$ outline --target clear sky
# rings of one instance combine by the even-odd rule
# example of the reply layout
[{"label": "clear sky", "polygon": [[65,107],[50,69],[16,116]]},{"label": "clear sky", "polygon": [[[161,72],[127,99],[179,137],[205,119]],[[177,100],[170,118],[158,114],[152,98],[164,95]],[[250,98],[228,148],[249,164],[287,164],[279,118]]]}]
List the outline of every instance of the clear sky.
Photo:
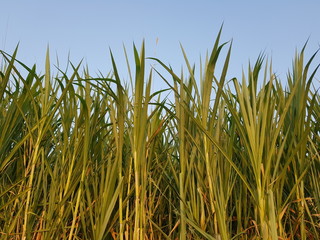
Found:
[{"label": "clear sky", "polygon": [[[198,64],[200,55],[205,56],[207,50],[211,50],[220,26],[224,23],[222,41],[234,40],[230,66],[229,77],[240,77],[242,69],[247,69],[249,60],[255,61],[260,52],[264,52],[272,59],[274,70],[281,79],[285,78],[288,70],[291,66],[296,49],[300,49],[310,37],[306,53],[310,57],[320,46],[320,1],[275,0],[263,1],[222,1],[206,0],[180,1],[170,0],[154,1],[148,0],[106,1],[86,1],[82,0],[46,1],[33,0],[27,1],[6,0],[1,2],[0,27],[0,48],[11,54],[19,41],[18,59],[29,65],[36,63],[39,67],[43,67],[47,45],[49,44],[53,64],[58,54],[61,68],[65,66],[69,51],[71,62],[78,63],[83,57],[93,75],[99,71],[106,73],[111,70],[109,46],[113,52],[123,80],[128,80],[122,44],[125,45],[132,59],[132,43],[134,42],[139,48],[144,38],[146,43],[146,55],[159,58],[179,72],[184,62],[179,43],[182,44],[191,62]],[[159,88],[163,87],[162,83],[156,82],[154,88]],[[315,62],[320,62],[319,56]],[[149,59],[148,64],[154,64]]]}]

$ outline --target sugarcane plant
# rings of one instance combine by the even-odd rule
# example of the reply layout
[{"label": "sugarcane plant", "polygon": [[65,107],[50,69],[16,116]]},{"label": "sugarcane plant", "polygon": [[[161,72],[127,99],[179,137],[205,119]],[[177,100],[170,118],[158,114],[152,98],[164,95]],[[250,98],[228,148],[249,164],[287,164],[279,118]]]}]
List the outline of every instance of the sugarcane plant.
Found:
[{"label": "sugarcane plant", "polygon": [[[272,69],[272,64],[263,53],[242,74],[241,79],[229,75],[228,69],[232,54],[232,41],[221,43],[221,28],[211,51],[198,68],[188,60],[186,50],[181,46],[186,71],[179,73],[159,59],[145,56],[145,42],[139,51],[133,45],[133,64],[124,47],[129,77],[128,81],[122,79],[115,58],[110,50],[111,71],[108,75],[99,74],[93,77],[88,68],[81,62],[75,65],[69,62],[66,70],[52,66],[49,48],[47,49],[44,73],[40,75],[36,65],[28,66],[17,58],[18,46],[11,55],[1,50],[0,79],[0,238],[5,240],[18,239],[91,239],[98,240],[109,239],[132,240],[159,239],[262,240],[295,239],[320,239],[320,105],[319,84],[316,61],[317,51],[305,62],[306,43],[297,54],[285,81],[279,79]],[[164,81],[168,88],[152,91],[155,79]]]}]

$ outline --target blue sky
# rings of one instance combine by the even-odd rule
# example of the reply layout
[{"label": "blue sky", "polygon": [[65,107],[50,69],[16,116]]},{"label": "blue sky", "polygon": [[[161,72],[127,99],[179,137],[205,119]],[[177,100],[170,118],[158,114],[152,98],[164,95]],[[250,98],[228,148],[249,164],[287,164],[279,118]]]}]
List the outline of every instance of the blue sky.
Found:
[{"label": "blue sky", "polygon": [[[306,53],[308,57],[320,47],[320,13],[320,1],[245,1],[206,1],[202,0],[194,1],[145,1],[140,0],[134,1],[71,1],[19,1],[14,0],[1,2],[0,29],[0,48],[11,54],[16,46],[20,41],[18,58],[28,65],[37,64],[41,69],[44,63],[46,48],[49,43],[53,64],[57,54],[61,68],[65,67],[69,51],[71,62],[78,63],[83,57],[93,75],[99,71],[106,73],[111,70],[109,46],[113,52],[123,80],[128,80],[122,46],[125,45],[132,59],[132,45],[133,41],[139,48],[144,38],[146,45],[146,55],[159,58],[179,72],[184,62],[179,43],[183,45],[190,62],[198,64],[200,55],[205,56],[207,50],[211,50],[220,26],[224,23],[222,41],[228,41],[233,39],[233,46],[229,73],[229,77],[240,77],[242,69],[247,69],[249,59],[254,62],[260,52],[265,52],[268,57],[272,58],[274,70],[281,79],[285,79],[287,71],[291,66],[295,51],[300,49],[306,41],[310,37]],[[154,84],[155,89],[165,86],[157,80]],[[315,62],[320,62],[319,56]],[[155,62],[147,61],[150,65]]]}]

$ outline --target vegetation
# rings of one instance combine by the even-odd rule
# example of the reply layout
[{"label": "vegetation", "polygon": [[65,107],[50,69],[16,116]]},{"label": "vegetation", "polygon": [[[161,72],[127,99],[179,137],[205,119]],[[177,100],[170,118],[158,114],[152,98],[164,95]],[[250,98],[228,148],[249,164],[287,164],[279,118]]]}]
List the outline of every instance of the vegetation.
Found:
[{"label": "vegetation", "polygon": [[[271,65],[261,55],[241,79],[226,79],[231,51],[231,42],[220,44],[220,30],[211,54],[200,68],[200,77],[195,77],[195,68],[189,62],[184,52],[188,74],[178,74],[158,59],[146,59],[143,44],[140,54],[134,46],[135,71],[132,77],[129,63],[128,68],[133,87],[122,82],[112,55],[112,75],[92,77],[87,69],[80,71],[81,65],[70,64],[72,71],[51,74],[49,52],[47,56],[44,75],[37,74],[35,65],[30,68],[16,59],[17,49],[11,56],[1,51],[3,63],[0,74],[0,239],[91,239],[96,240],[109,239],[134,240],[151,239],[208,239],[212,240],[247,239],[320,239],[320,96],[314,86],[317,67],[310,70],[315,54],[305,64],[304,57],[305,47],[296,55],[284,86],[273,72]],[[168,84],[168,89],[151,93],[151,83],[155,73]],[[146,72],[145,61],[157,62],[159,68]],[[222,66],[221,71],[216,70],[217,63]],[[28,73],[22,75],[21,68]]]}]

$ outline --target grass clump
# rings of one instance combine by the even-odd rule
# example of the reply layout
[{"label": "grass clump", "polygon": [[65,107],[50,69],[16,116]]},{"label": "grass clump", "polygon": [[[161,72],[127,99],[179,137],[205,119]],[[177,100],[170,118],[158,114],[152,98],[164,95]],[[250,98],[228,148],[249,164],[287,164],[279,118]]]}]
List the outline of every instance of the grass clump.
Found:
[{"label": "grass clump", "polygon": [[[315,54],[305,63],[304,58],[305,46],[294,58],[292,71],[288,73],[285,87],[272,71],[272,67],[261,55],[241,79],[226,79],[231,55],[231,43],[220,44],[220,30],[211,54],[206,61],[198,79],[183,50],[188,71],[187,77],[177,74],[159,59],[151,59],[158,62],[160,67],[147,72],[145,68],[144,44],[139,52],[134,46],[135,72],[133,89],[129,89],[120,79],[116,64],[111,53],[113,73],[107,76],[92,77],[87,69],[80,71],[81,65],[71,65],[72,73],[60,71],[55,75],[51,74],[49,50],[47,54],[45,74],[37,75],[36,65],[30,68],[16,59],[17,49],[11,56],[1,51],[3,63],[0,76],[0,239],[119,239],[124,240],[135,239],[264,239],[320,239],[319,217],[320,201],[320,101],[319,93],[312,86],[318,67],[310,70]],[[152,92],[150,86],[155,73],[169,85],[168,89]],[[162,100],[160,94],[170,90],[172,96]],[[161,72],[166,71],[171,79],[164,77]],[[229,48],[224,56],[221,51],[225,47]],[[27,74],[23,75],[18,71],[22,67]],[[222,65],[221,71],[216,70],[217,63]]]}]

